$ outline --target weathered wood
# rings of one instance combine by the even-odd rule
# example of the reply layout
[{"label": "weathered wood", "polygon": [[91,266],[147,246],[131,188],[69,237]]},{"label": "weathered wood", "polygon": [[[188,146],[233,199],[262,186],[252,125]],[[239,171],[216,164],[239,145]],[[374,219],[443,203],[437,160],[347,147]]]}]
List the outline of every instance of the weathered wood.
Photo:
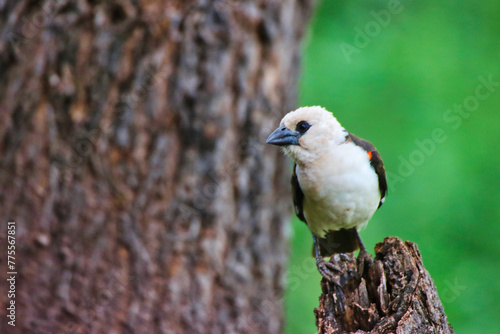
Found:
[{"label": "weathered wood", "polygon": [[319,334],[343,333],[371,334],[404,333],[453,333],[453,329],[448,322],[434,284],[429,274],[424,267],[421,256],[416,244],[408,241],[404,242],[397,237],[387,237],[383,243],[378,243],[375,247],[375,258],[372,263],[366,262],[363,271],[363,277],[359,277],[356,259],[353,254],[348,255],[336,256],[330,260],[342,268],[341,280],[342,288],[335,286],[323,279],[321,283],[322,291],[319,308],[315,309],[316,319]]},{"label": "weathered wood", "polygon": [[[16,297],[19,318],[15,329],[7,326],[4,318],[0,323],[0,333],[163,333],[280,333],[282,326],[283,278],[288,255],[286,232],[291,210],[288,192],[289,167],[279,151],[265,146],[265,138],[285,113],[295,108],[301,42],[312,8],[313,0],[217,0],[152,0],[144,1],[28,0],[0,2],[0,237],[5,239],[7,220],[17,221],[18,290]],[[0,258],[0,281],[5,283],[6,259],[3,252]],[[1,293],[0,305],[6,305],[6,293]]]}]

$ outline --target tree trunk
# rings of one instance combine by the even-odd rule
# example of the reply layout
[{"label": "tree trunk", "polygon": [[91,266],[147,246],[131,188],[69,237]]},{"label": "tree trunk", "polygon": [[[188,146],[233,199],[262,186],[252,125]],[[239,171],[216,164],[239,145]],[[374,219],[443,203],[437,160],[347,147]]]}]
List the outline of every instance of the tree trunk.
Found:
[{"label": "tree trunk", "polygon": [[[211,1],[207,0],[137,1],[48,0],[44,1],[0,1],[0,215],[2,243],[0,261],[1,282],[5,282],[7,221],[16,221],[16,327],[9,326],[2,315],[0,332],[39,333],[279,333],[282,328],[282,302],[283,280],[287,258],[287,232],[290,209],[288,166],[278,150],[264,147],[265,136],[275,128],[283,114],[295,107],[301,40],[311,12],[313,0]],[[2,288],[0,299],[3,310],[10,301]]]},{"label": "tree trunk", "polygon": [[355,257],[351,254],[335,257],[331,260],[342,268],[342,288],[333,285],[323,279],[319,308],[315,309],[316,319],[319,334],[344,333],[367,333],[376,334],[399,333],[441,333],[452,334],[453,330],[447,319],[433,282],[429,274],[424,268],[420,253],[416,245],[411,242],[404,242],[394,237],[387,237],[383,243],[378,243],[375,248],[376,256],[373,263],[366,263],[363,276],[360,280]]}]

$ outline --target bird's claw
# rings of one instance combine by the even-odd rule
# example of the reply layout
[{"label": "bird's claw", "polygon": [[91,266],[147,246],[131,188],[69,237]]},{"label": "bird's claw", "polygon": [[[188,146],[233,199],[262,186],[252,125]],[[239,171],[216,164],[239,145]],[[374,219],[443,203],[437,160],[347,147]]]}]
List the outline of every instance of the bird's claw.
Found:
[{"label": "bird's claw", "polygon": [[342,270],[336,265],[334,263],[323,261],[325,260],[320,260],[318,261],[317,262],[317,266],[318,270],[322,276],[323,277],[330,282],[340,287],[340,275],[342,274]]}]

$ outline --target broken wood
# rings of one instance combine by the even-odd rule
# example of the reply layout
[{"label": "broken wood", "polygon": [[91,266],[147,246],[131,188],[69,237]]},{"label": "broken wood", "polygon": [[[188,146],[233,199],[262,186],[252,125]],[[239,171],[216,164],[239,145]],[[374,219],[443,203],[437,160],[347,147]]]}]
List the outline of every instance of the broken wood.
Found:
[{"label": "broken wood", "polygon": [[409,241],[404,242],[396,237],[386,237],[383,243],[378,243],[375,247],[375,258],[371,261],[365,262],[362,274],[358,272],[357,263],[354,254],[345,254],[333,256],[331,260],[343,270],[340,276],[340,287],[324,279],[321,281],[322,292],[319,306],[315,311],[318,334],[345,333],[369,333],[373,334],[398,333],[454,333],[451,325],[449,324],[435,286],[429,274],[424,267],[420,253],[416,244]]}]

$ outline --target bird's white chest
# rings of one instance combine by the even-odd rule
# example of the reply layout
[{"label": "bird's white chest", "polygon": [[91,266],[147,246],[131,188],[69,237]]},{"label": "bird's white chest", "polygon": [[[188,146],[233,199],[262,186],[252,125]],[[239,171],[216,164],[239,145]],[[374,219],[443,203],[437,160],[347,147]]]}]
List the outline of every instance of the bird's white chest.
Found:
[{"label": "bird's white chest", "polygon": [[297,167],[297,175],[300,186],[304,194],[303,210],[309,227],[312,232],[321,237],[329,230],[337,230],[341,228],[364,227],[377,209],[380,199],[380,194],[377,175],[370,165],[368,157],[364,150],[352,144],[346,144],[336,152],[325,156],[315,164]]}]

